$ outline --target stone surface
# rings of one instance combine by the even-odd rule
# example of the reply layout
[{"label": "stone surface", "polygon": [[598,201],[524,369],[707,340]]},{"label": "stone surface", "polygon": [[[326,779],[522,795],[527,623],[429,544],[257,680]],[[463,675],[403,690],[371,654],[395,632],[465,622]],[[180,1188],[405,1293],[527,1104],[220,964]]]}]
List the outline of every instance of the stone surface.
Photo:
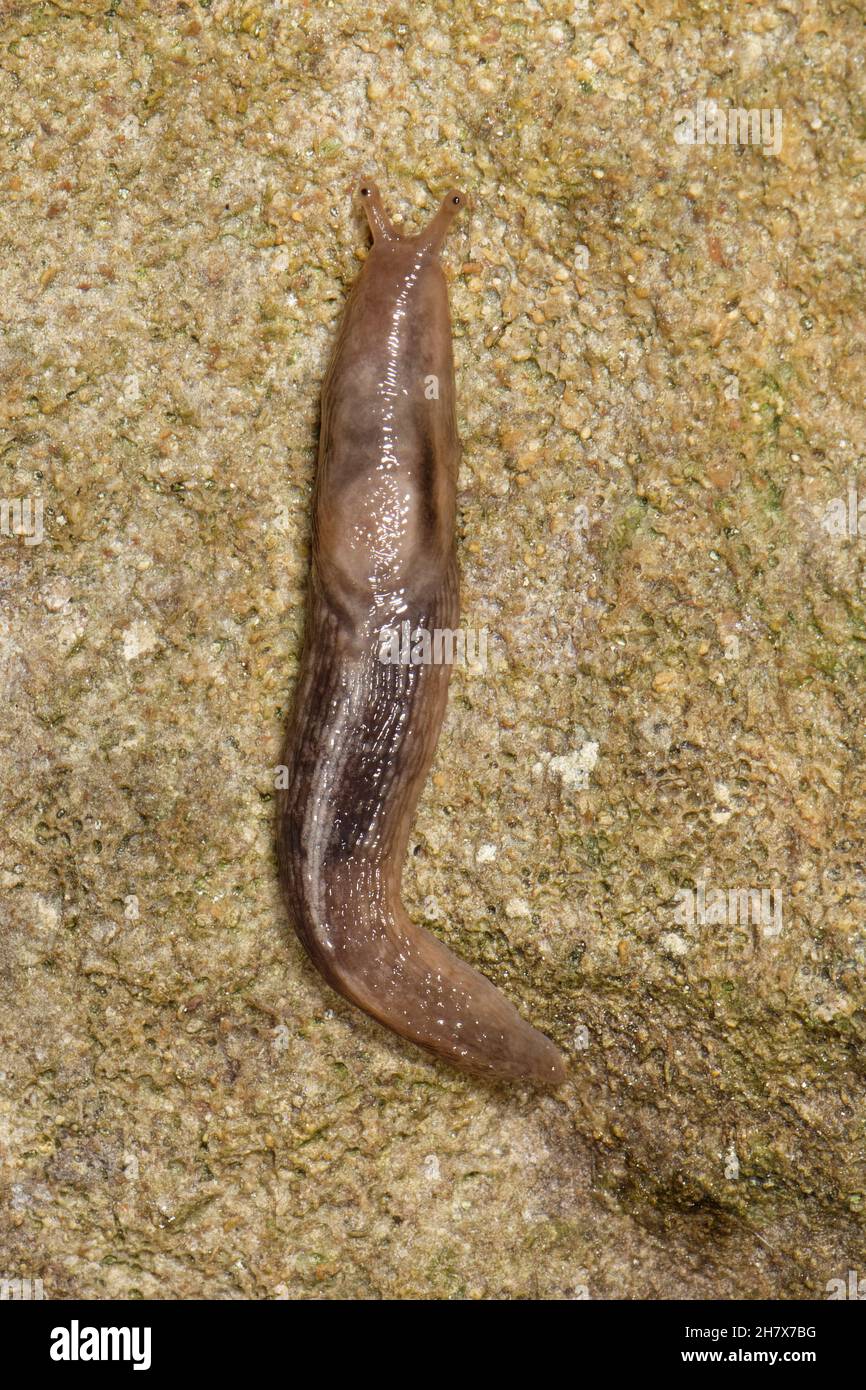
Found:
[{"label": "stone surface", "polygon": [[[386,7],[72,0],[27,4],[0,7],[0,494],[44,504],[42,542],[6,509],[0,547],[0,732],[3,749],[0,971],[0,1274],[40,1277],[53,1297],[824,1297],[828,1280],[866,1266],[864,1243],[864,561],[866,538],[847,533],[849,488],[864,489],[863,16],[842,3],[449,4]],[[483,1086],[422,1058],[326,991],[281,918],[272,855],[273,772],[299,654],[319,389],[338,314],[368,241],[350,193],[361,174],[377,175],[392,209],[420,222],[453,183],[473,201],[447,245],[461,411],[460,543],[464,623],[490,629],[488,671],[456,671],[446,726],[415,828],[405,883],[408,908],[492,977],[570,1053],[574,1078],[555,1096]],[[783,115],[782,149],[677,144],[677,114],[704,100]],[[781,930],[762,922],[688,920],[686,890],[781,890]]]}]

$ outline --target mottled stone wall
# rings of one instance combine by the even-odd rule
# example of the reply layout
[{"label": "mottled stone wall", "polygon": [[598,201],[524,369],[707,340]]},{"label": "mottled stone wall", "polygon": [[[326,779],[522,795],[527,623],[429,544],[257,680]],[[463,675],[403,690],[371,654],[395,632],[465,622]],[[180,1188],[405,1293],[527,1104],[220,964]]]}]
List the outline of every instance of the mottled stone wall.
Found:
[{"label": "mottled stone wall", "polygon": [[[0,1274],[37,1276],[55,1297],[822,1297],[828,1280],[866,1267],[864,1244],[864,555],[864,221],[863,16],[849,3],[452,4],[337,5],[6,1],[0,17],[0,495],[42,501],[42,539],[9,509],[0,543],[0,826]],[[463,442],[459,528],[464,622],[490,630],[487,673],[456,672],[445,730],[413,835],[405,889],[410,910],[486,972],[570,1053],[574,1079],[555,1096],[488,1088],[420,1057],[328,992],[282,921],[272,858],[273,775],[301,637],[318,393],[339,310],[368,241],[350,193],[360,174],[375,174],[392,208],[418,223],[455,182],[473,202],[447,245]],[[782,116],[781,148],[677,143],[699,99]],[[731,888],[781,891],[781,931],[773,923],[687,919],[683,894],[701,881],[711,908]]]}]

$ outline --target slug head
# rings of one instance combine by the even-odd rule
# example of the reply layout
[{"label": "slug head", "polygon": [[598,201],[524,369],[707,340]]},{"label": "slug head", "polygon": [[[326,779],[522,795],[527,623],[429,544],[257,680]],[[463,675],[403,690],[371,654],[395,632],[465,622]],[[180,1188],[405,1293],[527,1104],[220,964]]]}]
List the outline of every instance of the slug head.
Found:
[{"label": "slug head", "polygon": [[359,185],[358,193],[363,205],[375,244],[386,243],[396,243],[409,244],[419,251],[434,254],[440,249],[453,219],[466,203],[465,195],[457,189],[449,190],[427,227],[415,235],[402,235],[394,226],[385,209],[378,186],[372,180],[365,180]]}]

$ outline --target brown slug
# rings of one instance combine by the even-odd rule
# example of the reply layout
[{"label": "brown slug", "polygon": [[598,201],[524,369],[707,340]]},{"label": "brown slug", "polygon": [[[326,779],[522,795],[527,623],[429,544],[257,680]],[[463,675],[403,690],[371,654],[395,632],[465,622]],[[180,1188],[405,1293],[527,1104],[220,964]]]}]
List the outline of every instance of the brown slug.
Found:
[{"label": "brown slug", "polygon": [[449,306],[439,249],[464,197],[452,189],[424,232],[402,236],[390,222],[374,183],[360,186],[374,242],[350,294],[323,387],[319,454],[314,497],[308,622],[295,705],[283,756],[287,785],[279,793],[277,837],[281,889],[296,931],[318,969],[333,988],[394,1032],[459,1066],[481,1075],[556,1084],[566,1075],[563,1058],[552,1042],[529,1024],[487,979],[409,919],[401,903],[401,877],[412,818],[435,749],[446,703],[450,664],[389,664],[380,659],[383,635],[408,622],[412,630],[455,629],[459,617],[455,530],[458,441]]}]

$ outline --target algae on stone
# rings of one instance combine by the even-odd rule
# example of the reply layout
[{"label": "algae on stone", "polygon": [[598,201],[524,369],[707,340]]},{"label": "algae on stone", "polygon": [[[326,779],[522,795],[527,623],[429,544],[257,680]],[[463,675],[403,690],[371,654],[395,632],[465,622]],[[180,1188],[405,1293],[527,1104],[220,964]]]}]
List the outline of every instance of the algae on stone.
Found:
[{"label": "algae on stone", "polygon": [[[540,4],[393,6],[13,1],[0,7],[0,496],[44,499],[45,541],[0,536],[0,724],[6,756],[2,811],[0,1272],[38,1277],[54,1297],[823,1297],[829,1280],[866,1265],[864,1234],[864,537],[828,530],[826,507],[864,487],[863,116],[857,81],[864,18],[845,5]],[[463,442],[459,529],[465,621],[491,633],[487,674],[456,670],[446,726],[413,834],[405,885],[409,909],[483,969],[571,1054],[574,1080],[556,1096],[486,1087],[422,1058],[327,991],[281,918],[272,859],[273,778],[302,632],[318,395],[338,315],[367,243],[350,194],[360,174],[377,174],[389,203],[412,223],[458,182],[473,205],[447,246]],[[784,111],[782,151],[677,145],[674,113],[702,99]],[[677,893],[702,881],[727,888],[781,885],[785,926],[777,939],[739,923],[685,927],[673,920]]]}]

